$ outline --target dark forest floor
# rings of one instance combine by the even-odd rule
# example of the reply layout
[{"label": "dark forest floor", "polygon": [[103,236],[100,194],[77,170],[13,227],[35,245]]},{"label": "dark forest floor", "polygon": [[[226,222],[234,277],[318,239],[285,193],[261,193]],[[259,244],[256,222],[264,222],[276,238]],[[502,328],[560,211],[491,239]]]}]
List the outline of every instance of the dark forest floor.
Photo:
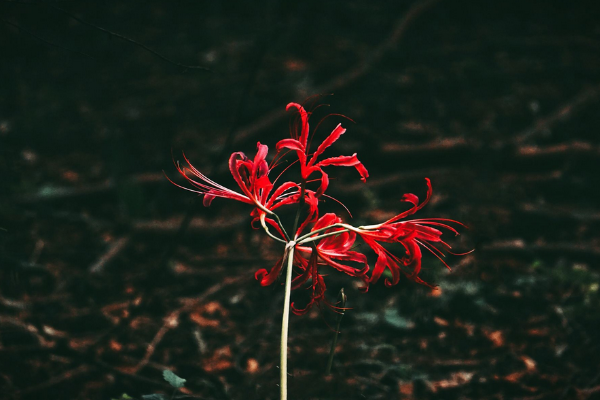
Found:
[{"label": "dark forest floor", "polygon": [[[551,6],[545,3],[442,1],[398,4],[357,2],[303,3],[288,9],[274,2],[225,6],[181,3],[170,8],[160,2],[100,3],[92,5],[64,2],[58,8],[1,2],[0,71],[5,78],[0,87],[0,229],[0,397],[8,399],[101,399],[170,392],[161,371],[168,368],[187,379],[186,393],[205,399],[278,399],[278,352],[283,292],[281,286],[259,287],[253,272],[273,265],[282,250],[249,225],[248,207],[218,199],[207,209],[194,196],[171,185],[162,174],[177,175],[171,160],[183,151],[201,169],[228,187],[235,186],[225,167],[231,151],[254,153],[256,140],[271,146],[289,134],[285,105],[318,94],[335,93],[313,101],[332,105],[318,112],[344,114],[355,121],[329,155],[357,153],[372,175],[366,185],[358,181],[355,171],[331,170],[333,196],[347,205],[359,225],[405,209],[399,198],[406,192],[425,196],[425,177],[432,179],[434,196],[420,216],[453,218],[470,226],[452,242],[456,250],[476,249],[468,256],[449,258],[451,273],[433,256],[425,257],[422,278],[440,285],[436,291],[405,280],[391,289],[380,283],[363,295],[351,281],[332,272],[327,278],[330,299],[344,286],[352,309],[344,316],[332,376],[323,376],[336,315],[316,309],[303,317],[292,316],[290,331],[290,399],[600,399],[600,346],[598,342],[600,294],[600,199],[598,167],[600,158],[600,25],[590,5]],[[206,65],[212,72],[182,68],[163,61],[143,49],[79,23],[61,9],[81,19],[134,38],[176,61]],[[176,233],[186,215],[192,218],[184,234]],[[319,129],[322,136],[337,122],[332,117]],[[328,202],[325,211],[344,212],[335,202]],[[61,47],[38,41],[31,32]],[[304,293],[293,293],[300,303]]]}]

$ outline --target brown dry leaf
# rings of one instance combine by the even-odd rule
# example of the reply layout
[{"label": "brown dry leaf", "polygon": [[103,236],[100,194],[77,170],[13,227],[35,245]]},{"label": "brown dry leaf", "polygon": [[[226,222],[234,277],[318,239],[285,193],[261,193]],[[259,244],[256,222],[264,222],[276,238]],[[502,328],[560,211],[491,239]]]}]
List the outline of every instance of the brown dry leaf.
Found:
[{"label": "brown dry leaf", "polygon": [[74,350],[84,350],[91,346],[95,345],[96,344],[96,340],[92,338],[74,338],[69,341],[69,347]]},{"label": "brown dry leaf", "polygon": [[233,355],[229,346],[225,346],[216,350],[210,357],[203,362],[203,369],[207,372],[213,372],[220,371],[231,368],[233,364],[231,360]]},{"label": "brown dry leaf", "polygon": [[77,172],[69,170],[67,170],[62,173],[62,178],[67,181],[73,183],[77,182],[79,179],[79,175]]},{"label": "brown dry leaf", "polygon": [[549,329],[547,328],[533,328],[531,329],[530,329],[526,332],[531,336],[548,336],[549,334]]},{"label": "brown dry leaf", "polygon": [[228,312],[219,302],[215,301],[212,301],[208,303],[203,307],[205,311],[209,314],[213,314],[217,312],[223,316],[227,316]]},{"label": "brown dry leaf", "polygon": [[474,335],[475,325],[467,323],[463,323],[457,320],[455,320],[455,324],[457,327],[465,329],[466,332],[468,336],[472,336]]},{"label": "brown dry leaf", "polygon": [[191,321],[202,327],[212,327],[214,328],[219,326],[220,324],[219,320],[214,319],[210,319],[203,317],[200,313],[196,312],[194,312],[188,315]]},{"label": "brown dry leaf", "polygon": [[458,371],[459,372],[452,373],[449,379],[439,381],[435,382],[430,382],[430,387],[434,393],[435,392],[440,389],[446,389],[458,387],[470,382],[474,375],[474,372]]},{"label": "brown dry leaf", "polygon": [[120,303],[115,303],[104,306],[101,310],[105,317],[110,320],[114,325],[118,324],[122,318],[126,318],[129,316],[129,312],[128,308],[131,302],[122,302]]},{"label": "brown dry leaf", "polygon": [[493,331],[489,329],[482,329],[482,333],[493,343],[494,347],[499,347],[503,345],[504,345],[504,340],[502,331],[498,330]]},{"label": "brown dry leaf", "polygon": [[257,360],[253,358],[250,358],[247,360],[246,371],[247,372],[251,374],[255,373],[259,371],[259,364]]},{"label": "brown dry leaf", "polygon": [[518,382],[526,373],[526,371],[519,371],[510,374],[504,377],[504,380],[514,383]]},{"label": "brown dry leaf", "polygon": [[145,316],[140,316],[131,320],[131,321],[129,325],[132,329],[142,329],[150,327],[154,321],[150,318]]},{"label": "brown dry leaf", "polygon": [[284,64],[286,69],[293,72],[302,71],[306,69],[306,64],[304,61],[297,59],[287,59]]},{"label": "brown dry leaf", "polygon": [[523,355],[520,358],[524,363],[528,372],[532,372],[536,371],[536,362],[531,358],[527,356]]},{"label": "brown dry leaf", "polygon": [[436,316],[436,317],[433,319],[435,323],[441,326],[448,326],[449,324],[449,322],[448,321]]},{"label": "brown dry leaf", "polygon": [[113,351],[118,352],[122,350],[123,346],[122,344],[113,339],[111,339],[109,345],[109,346]]},{"label": "brown dry leaf", "polygon": [[178,326],[179,322],[179,314],[178,312],[174,312],[165,318],[165,325],[169,327],[170,328],[174,328]]},{"label": "brown dry leaf", "polygon": [[398,384],[398,388],[399,394],[403,395],[404,396],[412,397],[414,392],[414,383],[412,382],[405,382],[399,381]]}]

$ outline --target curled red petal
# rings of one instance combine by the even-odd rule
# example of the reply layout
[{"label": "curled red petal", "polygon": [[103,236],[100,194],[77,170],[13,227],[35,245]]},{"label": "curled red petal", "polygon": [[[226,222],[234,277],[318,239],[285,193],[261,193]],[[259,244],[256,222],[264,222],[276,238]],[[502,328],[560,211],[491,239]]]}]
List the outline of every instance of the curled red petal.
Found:
[{"label": "curled red petal", "polygon": [[409,202],[414,205],[412,208],[404,212],[399,214],[392,218],[386,221],[384,224],[389,224],[393,222],[406,217],[415,213],[428,203],[431,197],[432,193],[432,187],[429,178],[425,178],[427,185],[428,189],[426,199],[420,204],[418,204],[418,197],[413,194],[404,194],[402,201]]},{"label": "curled red petal", "polygon": [[286,107],[286,111],[288,111],[292,108],[296,108],[301,116],[301,132],[299,138],[298,138],[303,147],[306,148],[308,136],[309,128],[308,118],[308,114],[304,108],[300,104],[291,102]]},{"label": "curled red petal", "polygon": [[356,153],[351,156],[345,156],[333,157],[323,160],[316,164],[318,166],[326,166],[330,165],[337,166],[354,166],[357,170],[361,176],[361,179],[364,183],[369,176],[367,169],[364,166],[358,159]]},{"label": "curled red petal", "polygon": [[212,202],[212,201],[215,197],[215,196],[209,193],[206,193],[204,196],[203,200],[203,204],[205,207],[209,207]]},{"label": "curled red petal", "polygon": [[230,157],[229,164],[229,168],[232,175],[234,179],[238,185],[245,195],[251,198],[253,197],[247,186],[244,182],[242,178],[240,173],[240,169],[238,165],[240,160],[238,157],[243,161],[247,160],[246,155],[242,152],[234,152]]},{"label": "curled red petal", "polygon": [[255,274],[255,279],[260,281],[261,286],[266,286],[270,285],[276,281],[278,277],[281,270],[282,265],[283,261],[283,258],[280,258],[269,273],[266,269],[259,269]]},{"label": "curled red petal", "polygon": [[296,151],[303,152],[305,151],[305,147],[298,140],[294,139],[281,139],[276,145],[276,150],[280,152],[282,148],[285,148]]}]

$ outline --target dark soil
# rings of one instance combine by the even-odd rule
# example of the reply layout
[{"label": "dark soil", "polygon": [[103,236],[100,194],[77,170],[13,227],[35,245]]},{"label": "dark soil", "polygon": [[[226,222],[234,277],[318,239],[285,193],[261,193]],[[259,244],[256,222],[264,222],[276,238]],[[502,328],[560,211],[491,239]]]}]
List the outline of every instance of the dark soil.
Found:
[{"label": "dark soil", "polygon": [[[329,300],[344,286],[351,309],[343,318],[332,376],[323,375],[337,315],[315,308],[305,316],[292,316],[290,330],[290,399],[600,399],[600,346],[598,342],[600,294],[600,134],[600,24],[595,3],[439,1],[427,2],[249,2],[70,2],[0,2],[0,166],[2,173],[0,200],[0,397],[4,399],[107,399],[171,392],[161,373],[168,368],[187,380],[183,393],[203,399],[277,399],[282,286],[260,287],[253,272],[273,265],[283,250],[251,226],[248,205],[217,199],[206,209],[199,198],[170,184],[163,174],[177,180],[171,157],[181,161],[181,150],[200,169],[229,188],[236,186],[226,168],[229,154],[237,150],[253,156],[257,140],[270,146],[289,135],[288,101],[331,105],[315,110],[312,126],[328,114],[344,114],[355,122],[332,116],[320,126],[315,140],[322,138],[340,121],[349,130],[328,154],[357,154],[371,174],[365,185],[350,168],[330,169],[331,195],[351,209],[354,224],[373,223],[407,208],[400,200],[404,192],[425,196],[425,176],[433,182],[434,198],[418,215],[456,219],[470,226],[461,236],[448,238],[456,252],[476,250],[467,256],[447,258],[451,273],[431,254],[425,255],[422,278],[440,286],[436,291],[407,280],[390,289],[380,282],[363,295],[348,277],[326,270]],[[326,201],[321,211],[347,215],[335,201]],[[308,297],[302,289],[292,296],[301,305]],[[211,71],[184,67],[180,64],[205,66]]]}]

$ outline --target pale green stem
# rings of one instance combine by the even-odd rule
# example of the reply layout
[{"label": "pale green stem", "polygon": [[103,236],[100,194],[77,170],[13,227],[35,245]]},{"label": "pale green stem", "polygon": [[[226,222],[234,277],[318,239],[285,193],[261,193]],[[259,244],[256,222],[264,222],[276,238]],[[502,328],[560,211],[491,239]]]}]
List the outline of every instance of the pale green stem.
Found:
[{"label": "pale green stem", "polygon": [[282,323],[280,353],[280,400],[287,400],[287,356],[288,342],[289,320],[290,303],[293,260],[294,254],[295,241],[291,241],[286,244],[287,261],[287,265],[285,285],[285,293]]},{"label": "pale green stem", "polygon": [[335,228],[340,227],[350,230],[358,231],[357,229],[349,225],[341,223],[337,223],[329,226],[312,231],[296,239],[298,242],[306,239],[318,233],[323,232],[327,230]]},{"label": "pale green stem", "polygon": [[287,243],[286,241],[273,235],[269,230],[263,217],[260,220],[263,228],[267,234],[269,236],[275,240],[283,243]]},{"label": "pale green stem", "polygon": [[289,242],[290,238],[283,225],[278,215],[274,213],[270,214],[272,215],[278,224],[283,233],[287,242],[288,240]]},{"label": "pale green stem", "polygon": [[302,244],[315,241],[324,238],[331,236],[334,236],[348,231],[348,229],[344,229],[338,231],[326,233],[326,234],[310,237],[302,240],[298,242],[298,244]]}]

